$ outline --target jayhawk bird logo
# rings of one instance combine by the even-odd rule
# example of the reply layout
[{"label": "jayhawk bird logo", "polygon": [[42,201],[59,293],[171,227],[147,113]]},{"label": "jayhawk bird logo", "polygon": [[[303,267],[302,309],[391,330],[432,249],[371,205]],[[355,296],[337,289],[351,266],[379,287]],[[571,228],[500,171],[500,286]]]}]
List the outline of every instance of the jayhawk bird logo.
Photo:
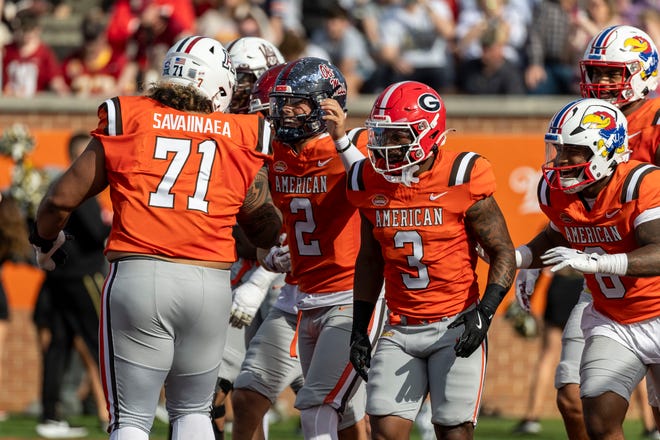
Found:
[{"label": "jayhawk bird logo", "polygon": [[626,39],[624,43],[624,49],[633,52],[639,52],[639,57],[643,62],[643,71],[639,74],[645,80],[650,77],[657,75],[658,61],[659,63],[657,51],[654,51],[650,43],[644,38],[640,36],[634,36]]}]

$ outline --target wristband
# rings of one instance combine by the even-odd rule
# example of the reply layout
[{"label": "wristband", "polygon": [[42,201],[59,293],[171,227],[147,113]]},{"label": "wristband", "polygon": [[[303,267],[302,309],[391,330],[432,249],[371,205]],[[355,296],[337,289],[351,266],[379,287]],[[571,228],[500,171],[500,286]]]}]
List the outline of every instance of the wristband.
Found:
[{"label": "wristband", "polygon": [[335,147],[338,152],[342,153],[349,149],[352,144],[348,136],[349,135],[344,135],[343,137],[335,141],[334,142]]},{"label": "wristband", "polygon": [[623,253],[617,254],[606,254],[598,255],[597,265],[599,273],[603,273],[616,275],[625,276],[627,271],[628,265],[628,261],[627,254]]},{"label": "wristband", "polygon": [[492,283],[487,285],[483,296],[480,301],[479,306],[482,309],[487,313],[489,321],[492,318],[499,305],[502,301],[507,292],[507,289],[500,285],[495,283]]},{"label": "wristband", "polygon": [[45,239],[38,234],[36,227],[36,223],[32,228],[29,237],[29,242],[34,245],[38,247],[44,253],[48,253],[52,248],[56,240],[51,240]]},{"label": "wristband", "polygon": [[376,304],[366,301],[360,300],[354,300],[353,305],[353,316],[352,333],[367,333],[369,324]]},{"label": "wristband", "polygon": [[526,245],[522,245],[515,249],[516,268],[521,269],[525,269],[529,268],[533,260],[533,255],[531,249]]}]

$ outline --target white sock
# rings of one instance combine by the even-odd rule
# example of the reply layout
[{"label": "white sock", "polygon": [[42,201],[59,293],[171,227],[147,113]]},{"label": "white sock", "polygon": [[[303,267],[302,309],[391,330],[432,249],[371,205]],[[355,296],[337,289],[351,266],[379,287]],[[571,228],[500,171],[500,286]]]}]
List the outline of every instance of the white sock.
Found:
[{"label": "white sock", "polygon": [[337,428],[338,426],[338,415],[335,409],[328,405],[322,405],[306,409],[300,411],[301,421],[304,438],[307,440],[338,440]]},{"label": "white sock", "polygon": [[141,429],[131,426],[124,426],[126,427],[121,427],[112,431],[110,435],[109,440],[149,440],[149,434]]},{"label": "white sock", "polygon": [[172,434],[172,440],[189,440],[193,439],[198,440],[215,440],[210,417],[209,415],[199,414],[188,414],[174,420],[172,424],[173,429]]}]

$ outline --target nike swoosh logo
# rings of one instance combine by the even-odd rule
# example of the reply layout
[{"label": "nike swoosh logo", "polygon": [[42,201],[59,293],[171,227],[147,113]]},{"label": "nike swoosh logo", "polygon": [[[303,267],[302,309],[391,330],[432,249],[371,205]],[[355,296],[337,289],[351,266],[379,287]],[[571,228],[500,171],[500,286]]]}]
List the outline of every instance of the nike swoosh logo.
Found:
[{"label": "nike swoosh logo", "polygon": [[433,192],[429,197],[430,200],[433,201],[434,201],[443,196],[447,194],[449,192],[447,191],[437,194],[433,194]]},{"label": "nike swoosh logo", "polygon": [[629,137],[629,139],[634,137],[640,134],[641,133],[641,129],[640,131],[633,133],[635,134],[631,134],[627,137]]},{"label": "nike swoosh logo", "polygon": [[478,319],[478,323],[476,324],[476,328],[479,329],[483,328],[482,327],[482,322],[480,314],[477,312]]},{"label": "nike swoosh logo", "polygon": [[614,209],[616,210],[609,211],[605,213],[605,217],[609,219],[613,217],[618,213],[619,213],[620,209]]},{"label": "nike swoosh logo", "polygon": [[317,165],[319,167],[323,167],[329,163],[329,162],[333,160],[332,156],[331,158],[328,159],[323,161],[322,160],[318,160]]}]

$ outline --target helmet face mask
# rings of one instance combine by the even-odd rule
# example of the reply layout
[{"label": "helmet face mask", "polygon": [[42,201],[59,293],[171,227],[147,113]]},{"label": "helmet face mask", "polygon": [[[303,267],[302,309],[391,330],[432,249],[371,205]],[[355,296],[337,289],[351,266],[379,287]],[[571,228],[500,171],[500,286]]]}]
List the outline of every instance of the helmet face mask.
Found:
[{"label": "helmet face mask", "polygon": [[546,158],[542,169],[544,177],[550,187],[568,193],[575,193],[581,191],[594,183],[611,175],[617,163],[628,161],[629,156],[626,118],[618,108],[603,100],[588,98],[571,102],[554,115],[545,136],[546,148]]},{"label": "helmet face mask", "polygon": [[[580,63],[581,79],[580,88],[582,96],[604,99],[613,104],[620,106],[643,98],[658,87],[658,66],[659,58],[657,49],[648,35],[644,32],[632,26],[612,26],[603,30],[590,41]],[[604,71],[608,75],[601,75]]]},{"label": "helmet face mask", "polygon": [[399,183],[409,180],[411,174],[420,167],[414,167],[432,156],[446,140],[445,122],[446,116],[446,109],[442,100],[435,90],[422,83],[411,81],[403,81],[387,87],[378,97],[365,124],[368,131],[368,155],[374,170],[381,174],[390,182]]},{"label": "helmet face mask", "polygon": [[[331,98],[337,100],[340,106],[345,110],[346,98],[346,81],[338,68],[327,61],[319,58],[307,57],[290,62],[281,70],[269,95],[270,99],[270,118],[275,129],[274,137],[279,141],[291,144],[296,143],[325,132],[326,126],[320,104],[324,99]],[[294,118],[290,108],[299,105],[303,99],[311,111],[304,114],[297,111]]]},{"label": "helmet face mask", "polygon": [[231,104],[231,111],[234,113],[247,113],[249,109],[251,90],[257,79],[271,67],[284,63],[285,61],[278,48],[265,39],[257,37],[242,37],[228,44],[228,51],[232,61],[236,69],[238,85]]},{"label": "helmet face mask", "polygon": [[163,63],[162,78],[163,82],[194,87],[212,102],[214,111],[226,111],[232,98],[236,82],[236,74],[228,53],[218,41],[210,38],[198,36],[192,36],[181,39],[168,50]]}]

